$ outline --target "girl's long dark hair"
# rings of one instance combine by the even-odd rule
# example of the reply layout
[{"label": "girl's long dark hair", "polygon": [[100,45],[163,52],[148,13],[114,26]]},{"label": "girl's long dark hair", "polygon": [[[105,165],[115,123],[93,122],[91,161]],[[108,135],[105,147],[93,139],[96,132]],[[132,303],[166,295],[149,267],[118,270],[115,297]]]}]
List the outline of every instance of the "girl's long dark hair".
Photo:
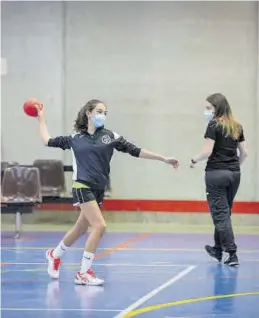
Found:
[{"label": "girl's long dark hair", "polygon": [[88,125],[88,119],[87,114],[86,116],[87,111],[92,112],[98,104],[102,103],[102,101],[95,99],[91,99],[93,100],[88,101],[80,110],[75,121],[74,128],[75,131],[81,133],[87,133]]},{"label": "girl's long dark hair", "polygon": [[215,110],[214,118],[218,124],[222,127],[226,135],[226,137],[230,136],[234,139],[238,139],[240,135],[242,128],[240,124],[235,120],[230,106],[225,96],[219,93],[215,93],[207,97],[207,101],[214,106]]}]

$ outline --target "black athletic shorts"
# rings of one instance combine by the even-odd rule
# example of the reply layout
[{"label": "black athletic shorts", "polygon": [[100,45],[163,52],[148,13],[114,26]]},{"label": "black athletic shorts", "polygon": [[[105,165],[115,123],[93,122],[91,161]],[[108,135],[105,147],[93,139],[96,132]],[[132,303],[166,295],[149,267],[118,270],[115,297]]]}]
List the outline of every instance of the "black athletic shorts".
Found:
[{"label": "black athletic shorts", "polygon": [[75,188],[74,186],[72,190],[73,200],[73,205],[76,206],[88,202],[93,201],[95,200],[98,204],[100,207],[102,204],[104,199],[104,195],[105,191],[103,190],[96,189],[92,189],[89,187],[85,187],[83,184],[82,187],[78,186],[78,183],[76,183],[77,185]]}]

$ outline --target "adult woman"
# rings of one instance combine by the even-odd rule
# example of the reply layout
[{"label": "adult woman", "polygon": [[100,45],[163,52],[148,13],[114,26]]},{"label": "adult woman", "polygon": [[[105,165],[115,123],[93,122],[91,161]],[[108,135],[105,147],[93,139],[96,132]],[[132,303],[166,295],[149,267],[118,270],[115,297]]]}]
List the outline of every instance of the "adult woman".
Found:
[{"label": "adult woman", "polygon": [[100,239],[105,231],[106,225],[105,221],[100,210],[103,201],[105,188],[108,182],[110,167],[110,161],[112,157],[114,149],[131,155],[135,157],[150,159],[161,161],[171,165],[176,168],[178,167],[178,161],[173,158],[167,158],[139,148],[124,139],[124,138],[113,132],[104,128],[104,124],[107,113],[107,109],[104,103],[99,100],[90,100],[79,112],[74,126],[76,134],[69,136],[64,136],[52,138],[49,135],[44,117],[43,110],[38,107],[38,114],[40,125],[40,133],[44,143],[46,146],[64,149],[70,149],[73,157],[73,199],[75,205],[80,205],[81,211],[79,218],[73,228],[65,235],[63,239],[55,249],[51,249],[47,251],[46,256],[48,263],[48,273],[53,278],[58,278],[62,255],[81,235],[85,233],[89,224],[92,229],[86,242],[80,270],[77,274],[75,280],[75,284],[88,285],[99,285],[103,284],[103,280],[97,278],[91,268],[95,253]]},{"label": "adult woman", "polygon": [[[209,122],[207,128],[205,135],[205,145],[203,151],[192,159],[190,165],[192,169],[201,160],[208,159],[206,167],[205,179],[207,199],[211,213],[215,228],[214,235],[215,244],[213,247],[206,244],[205,248],[208,254],[220,261],[222,260],[222,251],[229,253],[229,257],[224,263],[231,266],[238,265],[237,248],[234,237],[231,221],[231,213],[233,202],[240,184],[240,166],[244,161],[247,155],[244,136],[242,126],[234,118],[229,103],[224,95],[216,93],[211,95],[206,99],[207,103],[205,111],[205,116]],[[239,157],[236,149],[239,149]]]}]

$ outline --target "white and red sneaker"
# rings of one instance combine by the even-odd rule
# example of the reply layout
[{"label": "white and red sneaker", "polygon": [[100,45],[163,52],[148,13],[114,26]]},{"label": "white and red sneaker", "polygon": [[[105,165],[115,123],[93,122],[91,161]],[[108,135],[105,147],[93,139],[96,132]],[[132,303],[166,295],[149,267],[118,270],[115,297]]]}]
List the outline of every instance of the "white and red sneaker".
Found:
[{"label": "white and red sneaker", "polygon": [[104,281],[104,280],[97,278],[93,270],[89,269],[87,272],[83,273],[78,272],[76,275],[75,282],[75,284],[80,285],[97,286],[103,285]]},{"label": "white and red sneaker", "polygon": [[53,253],[54,249],[49,249],[46,253],[46,258],[48,261],[48,273],[50,276],[50,277],[55,279],[59,278],[59,271],[61,264],[61,259],[59,258],[55,258],[53,257]]}]

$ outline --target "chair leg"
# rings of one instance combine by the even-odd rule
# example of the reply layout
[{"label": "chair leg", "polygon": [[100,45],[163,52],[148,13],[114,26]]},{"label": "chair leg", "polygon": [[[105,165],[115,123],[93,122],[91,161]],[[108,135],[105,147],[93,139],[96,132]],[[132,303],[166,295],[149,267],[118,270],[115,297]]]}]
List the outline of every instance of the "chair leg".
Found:
[{"label": "chair leg", "polygon": [[19,239],[20,238],[21,230],[21,214],[18,210],[16,213],[16,219],[15,234],[15,239]]}]

